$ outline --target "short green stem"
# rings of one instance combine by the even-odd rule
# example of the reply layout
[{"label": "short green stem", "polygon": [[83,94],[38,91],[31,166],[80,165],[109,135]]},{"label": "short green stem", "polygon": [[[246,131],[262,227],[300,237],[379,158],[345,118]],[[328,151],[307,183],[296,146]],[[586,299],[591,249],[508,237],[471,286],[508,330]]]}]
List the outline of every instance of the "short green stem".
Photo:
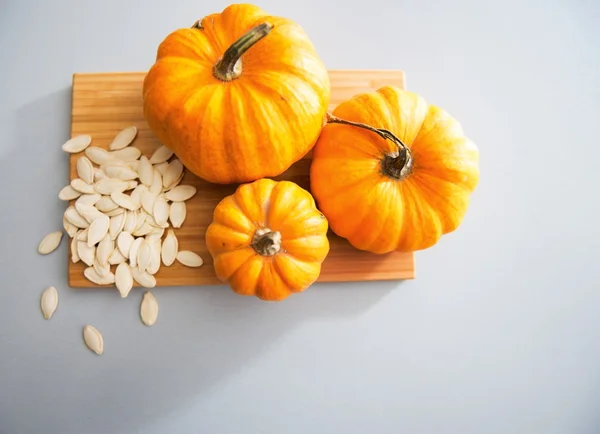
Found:
[{"label": "short green stem", "polygon": [[231,45],[225,52],[220,60],[215,64],[213,71],[215,77],[222,81],[231,81],[239,77],[242,71],[241,58],[243,54],[260,40],[269,34],[274,25],[267,23],[263,23],[251,29]]}]

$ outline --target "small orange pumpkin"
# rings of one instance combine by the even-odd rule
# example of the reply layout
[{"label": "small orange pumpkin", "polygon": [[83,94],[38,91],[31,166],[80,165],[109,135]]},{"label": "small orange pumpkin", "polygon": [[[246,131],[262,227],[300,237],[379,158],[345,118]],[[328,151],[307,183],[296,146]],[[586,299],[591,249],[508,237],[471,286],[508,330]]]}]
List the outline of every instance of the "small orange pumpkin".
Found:
[{"label": "small orange pumpkin", "polygon": [[413,251],[425,249],[437,243],[442,235],[455,230],[462,221],[479,178],[478,150],[475,144],[465,136],[460,124],[444,110],[429,104],[419,95],[390,86],[384,86],[376,91],[360,94],[340,104],[331,115],[315,147],[310,171],[311,191],[319,207],[328,219],[331,229],[340,236],[345,238],[356,248],[379,254],[394,251]]},{"label": "small orange pumpkin", "polygon": [[241,184],[233,194],[225,198],[215,207],[213,219],[206,232],[207,249],[213,258],[216,275],[222,282],[228,282],[235,293],[271,301],[283,300],[293,293],[302,292],[314,282],[320,274],[322,263],[329,251],[329,242],[327,237],[328,221],[316,207],[313,196],[293,182],[262,179],[249,184]]},{"label": "small orange pumpkin", "polygon": [[330,97],[329,75],[307,35],[298,24],[288,19],[269,15],[258,7],[247,4],[233,4],[220,13],[210,14],[190,28],[173,31],[159,46],[156,61],[145,78],[143,87],[144,113],[148,125],[160,141],[173,151],[190,171],[207,181],[220,184],[250,182],[260,178],[279,175],[310,151],[320,134]]}]

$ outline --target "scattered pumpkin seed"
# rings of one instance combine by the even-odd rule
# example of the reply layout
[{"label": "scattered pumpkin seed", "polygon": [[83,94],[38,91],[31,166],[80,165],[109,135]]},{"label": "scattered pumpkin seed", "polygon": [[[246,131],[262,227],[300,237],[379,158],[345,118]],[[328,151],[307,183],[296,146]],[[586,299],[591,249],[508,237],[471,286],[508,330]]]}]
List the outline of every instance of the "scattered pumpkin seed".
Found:
[{"label": "scattered pumpkin seed", "polygon": [[163,145],[161,145],[153,154],[150,159],[151,164],[160,164],[165,162],[170,159],[174,152],[170,150],[170,149]]},{"label": "scattered pumpkin seed", "polygon": [[92,140],[90,135],[83,134],[79,135],[73,137],[65,142],[62,146],[62,151],[70,153],[78,153],[84,151],[90,144]]},{"label": "scattered pumpkin seed", "polygon": [[137,134],[137,128],[134,126],[130,126],[120,130],[109,145],[109,149],[112,151],[123,149],[131,144],[135,138]]},{"label": "scattered pumpkin seed", "polygon": [[177,260],[182,264],[188,267],[200,267],[203,263],[203,259],[197,254],[191,251],[179,251],[177,254]]},{"label": "scattered pumpkin seed", "polygon": [[41,241],[38,246],[38,253],[45,255],[50,253],[57,249],[62,239],[63,235],[63,231],[53,231],[45,236]]},{"label": "scattered pumpkin seed", "polygon": [[102,334],[92,325],[85,325],[83,329],[83,335],[84,341],[87,347],[92,351],[98,355],[102,355],[104,351],[104,343]]},{"label": "scattered pumpkin seed", "polygon": [[41,308],[44,318],[47,320],[51,319],[52,316],[56,310],[58,305],[58,293],[55,287],[50,286],[46,288],[41,297]]},{"label": "scattered pumpkin seed", "polygon": [[158,314],[158,304],[156,299],[150,291],[146,291],[142,298],[140,309],[140,316],[143,323],[147,326],[151,326],[155,324],[157,320]]},{"label": "scattered pumpkin seed", "polygon": [[64,187],[63,187],[59,193],[59,199],[66,201],[77,199],[81,194],[82,193],[76,190],[70,185],[70,184]]},{"label": "scattered pumpkin seed", "polygon": [[115,276],[115,283],[118,290],[122,298],[126,298],[131,290],[133,286],[133,279],[130,266],[126,262],[122,262],[116,267]]}]

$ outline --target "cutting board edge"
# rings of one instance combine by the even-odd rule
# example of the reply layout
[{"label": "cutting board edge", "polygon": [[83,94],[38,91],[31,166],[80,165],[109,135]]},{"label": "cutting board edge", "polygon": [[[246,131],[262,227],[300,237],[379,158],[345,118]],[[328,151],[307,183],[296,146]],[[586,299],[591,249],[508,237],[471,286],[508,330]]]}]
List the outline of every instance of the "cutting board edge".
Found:
[{"label": "cutting board edge", "polygon": [[[397,282],[416,279],[416,269],[414,265],[414,253],[411,254],[413,266],[411,270],[405,270],[398,273],[400,275],[393,277],[371,276],[367,279],[363,277],[350,278],[328,277],[317,279],[316,284],[347,283],[380,282],[382,281]],[[114,284],[108,285],[99,285],[89,282],[84,285],[78,285],[73,282],[75,276],[69,273],[67,283],[69,288],[80,290],[81,289],[95,289],[114,288]],[[185,283],[177,283],[163,286],[159,285],[151,289],[161,288],[178,287],[191,287],[200,288],[209,286],[220,287],[220,286],[229,287],[225,282],[214,282],[212,283],[199,283],[195,284]],[[142,286],[134,282],[133,288],[142,288]]]}]

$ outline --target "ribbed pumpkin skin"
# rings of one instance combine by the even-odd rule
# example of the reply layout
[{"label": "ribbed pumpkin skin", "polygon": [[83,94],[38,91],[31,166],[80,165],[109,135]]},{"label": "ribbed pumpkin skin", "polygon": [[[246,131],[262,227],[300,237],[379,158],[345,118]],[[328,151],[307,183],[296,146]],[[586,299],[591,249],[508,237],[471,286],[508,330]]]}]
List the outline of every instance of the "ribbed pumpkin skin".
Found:
[{"label": "ribbed pumpkin skin", "polygon": [[[174,151],[188,169],[207,181],[220,184],[250,182],[263,177],[271,177],[279,175],[310,151],[319,135],[330,98],[330,83],[328,73],[309,38],[299,25],[288,19],[271,16],[256,6],[236,3],[217,13],[206,16],[201,22],[201,28],[187,28],[174,31],[159,45],[156,61],[145,78],[143,92],[145,118],[151,129],[160,141]],[[227,49],[245,33],[262,23],[272,24],[273,28],[241,57],[241,74],[229,82],[215,77],[214,68]]]},{"label": "ribbed pumpkin skin", "polygon": [[[280,301],[295,293],[304,291],[319,277],[322,263],[329,251],[329,242],[327,237],[328,221],[315,206],[314,198],[308,192],[292,182],[262,179],[252,183],[239,186],[235,193],[223,199],[215,208],[213,220],[207,229],[206,236],[207,247],[213,259],[216,275],[221,281],[229,283],[233,291],[241,295],[254,296],[266,301]],[[258,231],[279,233],[279,251],[269,256],[263,256],[252,246]]]},{"label": "ribbed pumpkin skin", "polygon": [[315,146],[311,168],[311,191],[319,207],[328,219],[331,229],[338,235],[347,239],[356,248],[380,254],[395,251],[415,251],[429,248],[438,242],[442,235],[455,230],[460,224],[467,210],[471,195],[479,179],[478,150],[475,144],[465,136],[460,124],[445,111],[427,103],[420,95],[389,86],[385,86],[375,91],[358,95],[340,104],[333,113],[334,117],[389,130],[409,148],[412,159],[412,171],[401,180],[393,178],[384,173],[382,162],[385,156],[398,151],[398,145],[360,127],[328,122]]}]

